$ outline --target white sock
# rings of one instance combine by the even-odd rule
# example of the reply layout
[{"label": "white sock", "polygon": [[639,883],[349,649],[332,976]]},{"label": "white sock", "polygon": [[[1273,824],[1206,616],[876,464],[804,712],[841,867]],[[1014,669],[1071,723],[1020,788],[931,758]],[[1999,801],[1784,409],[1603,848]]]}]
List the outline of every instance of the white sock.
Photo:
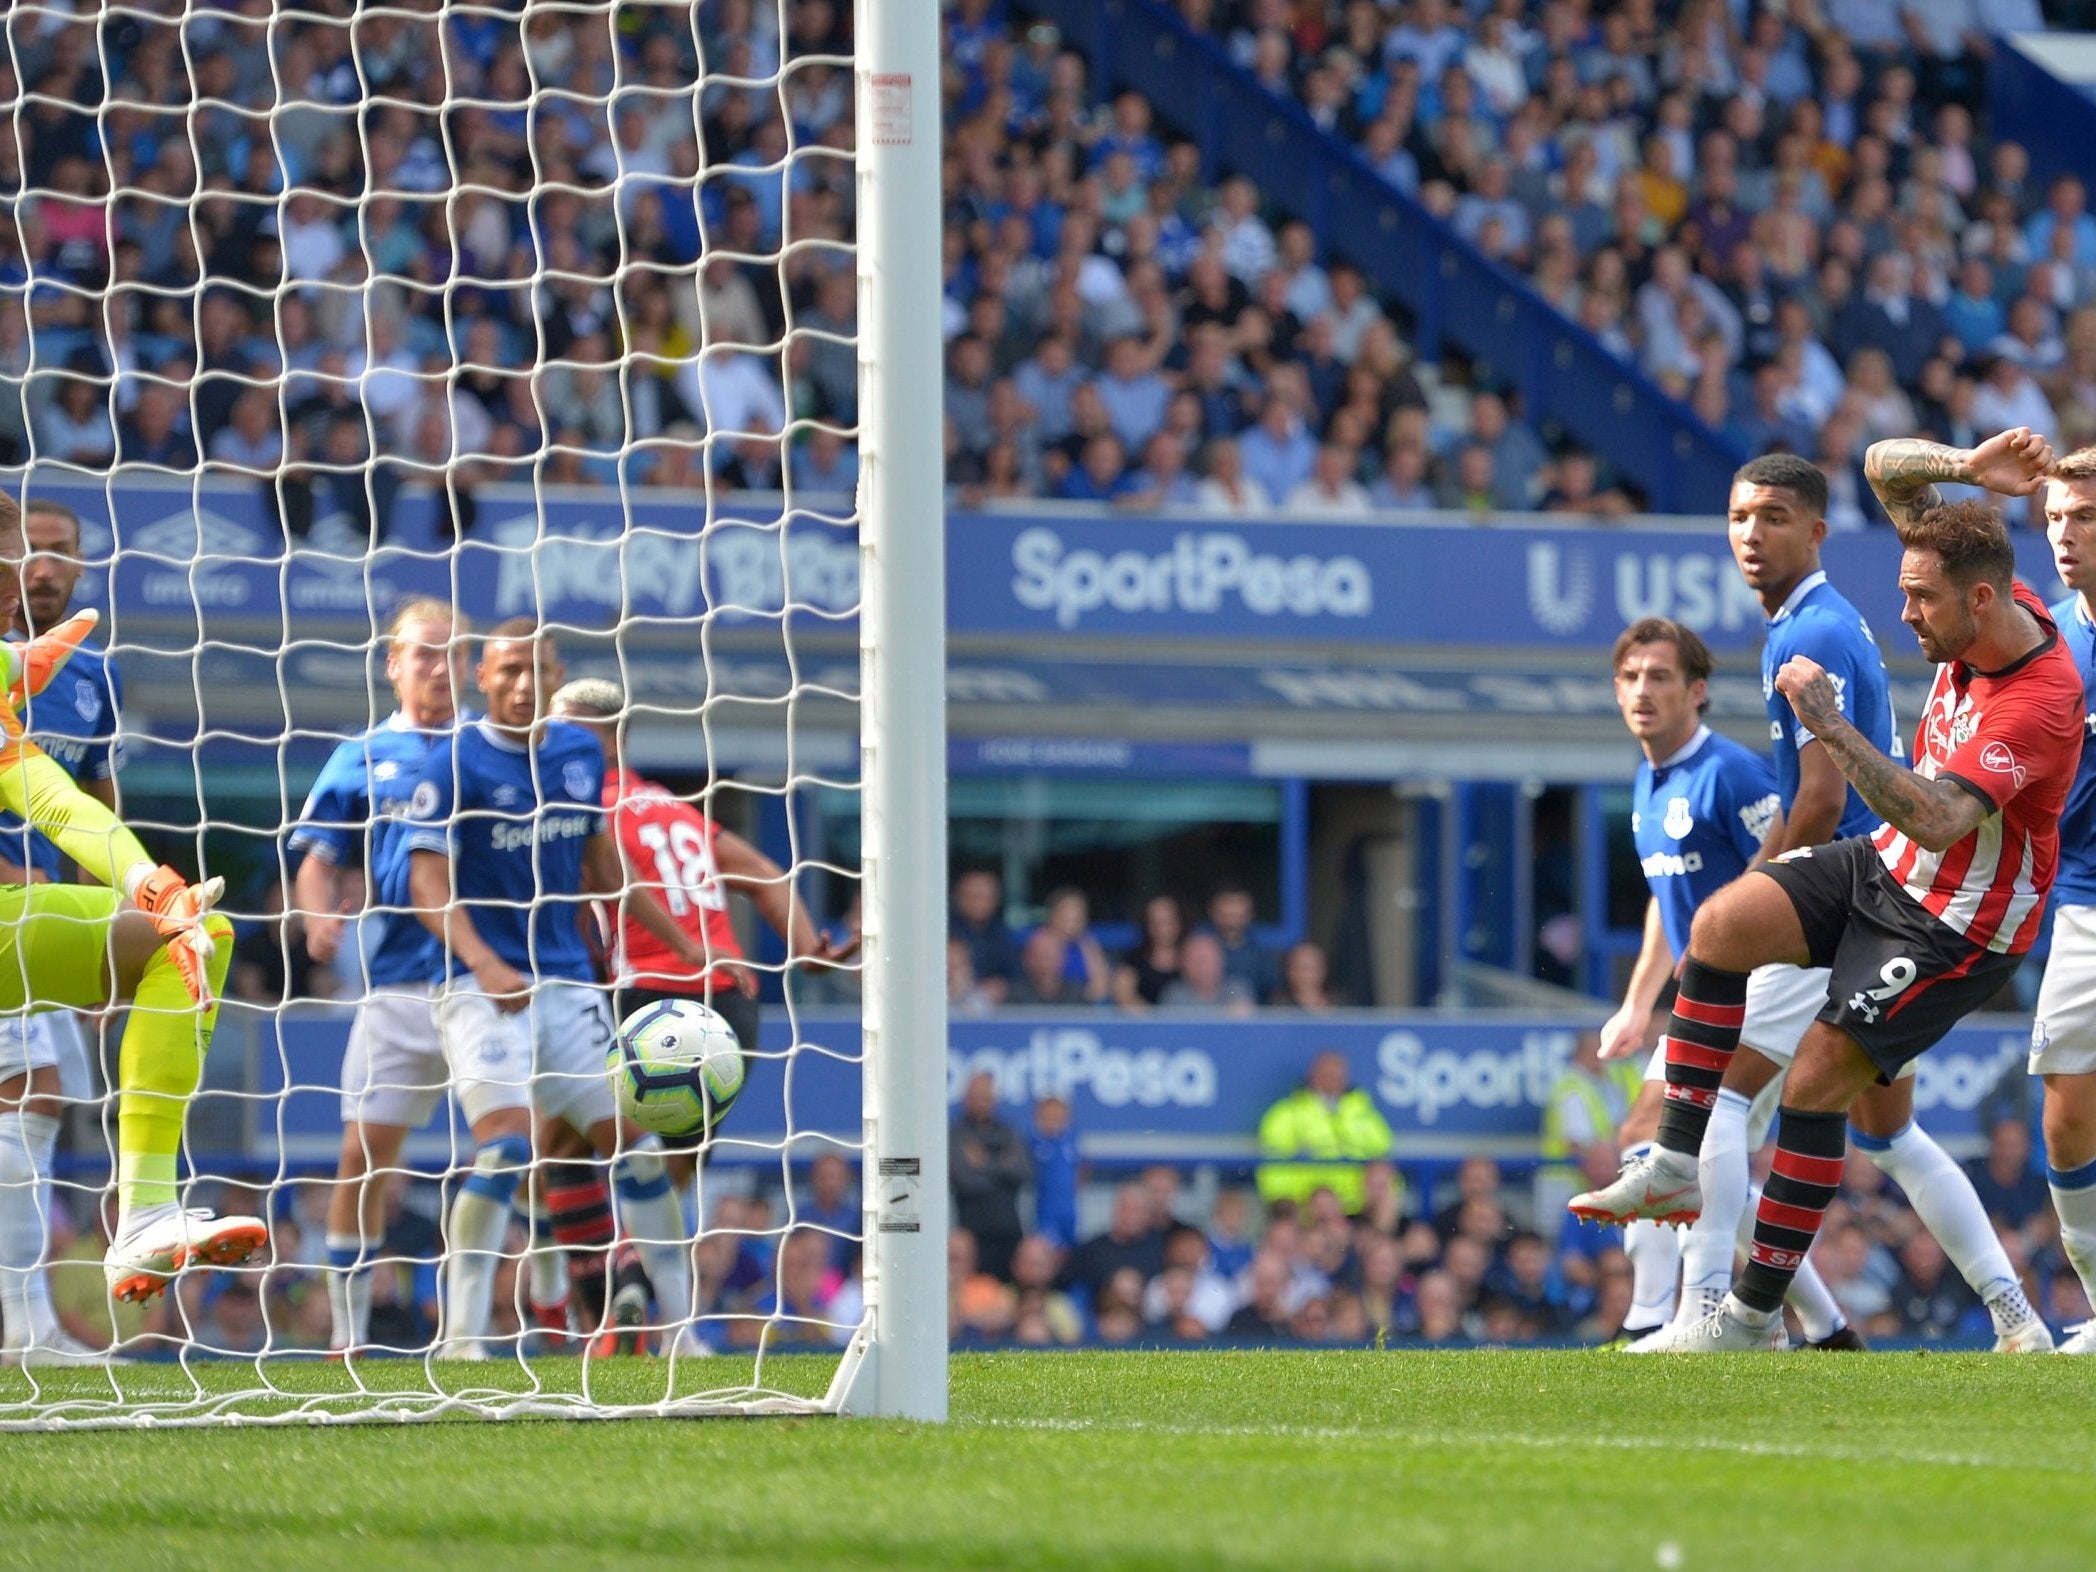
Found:
[{"label": "white sock", "polygon": [[565,1303],[569,1294],[565,1252],[553,1240],[551,1215],[542,1200],[534,1198],[529,1214],[531,1243],[527,1259],[529,1300],[535,1305],[551,1308]]},{"label": "white sock", "polygon": [[660,1140],[651,1136],[623,1155],[614,1167],[614,1186],[623,1235],[635,1244],[655,1293],[658,1312],[665,1325],[681,1326],[693,1316],[692,1242],[685,1224],[682,1204],[663,1164]]},{"label": "white sock", "polygon": [[2068,1171],[2048,1168],[2051,1195],[2059,1222],[2061,1246],[2092,1305],[2096,1305],[2096,1161]]},{"label": "white sock", "polygon": [[1698,1163],[1702,1210],[1698,1220],[1680,1242],[1684,1314],[1701,1290],[1726,1291],[1731,1283],[1740,1230],[1747,1212],[1748,1191],[1747,1135],[1750,1101],[1736,1091],[1720,1090],[1706,1131]]},{"label": "white sock", "polygon": [[330,1349],[362,1348],[368,1341],[372,1288],[372,1259],[376,1244],[366,1245],[356,1234],[345,1235],[329,1232],[325,1241],[329,1262],[326,1285],[331,1315]]},{"label": "white sock", "polygon": [[486,1337],[491,1320],[493,1287],[508,1224],[509,1206],[507,1199],[498,1201],[461,1185],[451,1209],[446,1247],[443,1341],[476,1340]]},{"label": "white sock", "polygon": [[1942,1247],[1948,1258],[1984,1303],[1989,1303],[2018,1284],[2006,1253],[1968,1177],[1949,1156],[1918,1124],[1911,1122],[1880,1149],[1874,1141],[1864,1148],[1905,1194],[1914,1211]]},{"label": "white sock", "polygon": [[59,1122],[45,1115],[11,1111],[0,1114],[0,1323],[5,1323],[0,1345],[13,1350],[51,1342],[59,1329],[43,1264],[49,1236],[46,1196]]},{"label": "white sock", "polygon": [[1675,1228],[1642,1218],[1624,1226],[1625,1252],[1633,1267],[1633,1305],[1622,1327],[1626,1333],[1653,1329],[1667,1324],[1673,1318],[1681,1253]]}]

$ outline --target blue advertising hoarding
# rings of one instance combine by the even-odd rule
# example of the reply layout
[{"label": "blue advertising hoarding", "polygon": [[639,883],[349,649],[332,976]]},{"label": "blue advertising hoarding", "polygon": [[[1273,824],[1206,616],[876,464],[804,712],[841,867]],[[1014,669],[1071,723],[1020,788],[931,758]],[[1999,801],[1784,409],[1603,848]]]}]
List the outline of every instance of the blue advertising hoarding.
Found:
[{"label": "blue advertising hoarding", "polygon": [[[1253,1021],[1049,1010],[952,1022],[949,1035],[948,1096],[955,1104],[971,1075],[990,1073],[1007,1117],[1023,1124],[1032,1099],[1052,1093],[1068,1097],[1085,1155],[1099,1161],[1246,1161],[1256,1153],[1254,1134],[1261,1113],[1295,1084],[1315,1052],[1339,1050],[1394,1127],[1399,1160],[1442,1161],[1481,1152],[1512,1160],[1533,1156],[1543,1109],[1584,1023],[1545,1016],[1349,1013],[1320,1019],[1274,1016]],[[341,1136],[336,1086],[350,1018],[343,1008],[299,1008],[274,1025],[251,1012],[229,1009],[190,1135],[200,1163],[331,1165]],[[765,1052],[716,1149],[716,1161],[769,1164],[814,1157],[828,1139],[856,1142],[862,1127],[858,1019],[853,1014],[799,1012],[800,1050],[786,1057],[793,1039],[784,1013],[771,1010],[765,1022]],[[1980,1111],[1998,1085],[2022,1080],[2028,1022],[1997,1016],[1966,1023],[1920,1062],[1915,1103],[1925,1127],[1963,1154],[1980,1149]],[[410,1151],[420,1163],[444,1162],[453,1136],[440,1128],[417,1136]]]},{"label": "blue advertising hoarding", "polygon": [[[1624,623],[1649,614],[1688,622],[1721,652],[1759,647],[1762,615],[1732,565],[1721,524],[1679,529],[1375,521],[1311,522],[1071,513],[951,514],[947,534],[949,627],[954,636],[996,640],[1094,638],[1545,651],[1604,648]],[[436,537],[428,496],[404,493],[389,542],[364,557],[286,549],[261,488],[215,482],[205,485],[38,485],[80,508],[93,556],[120,545],[110,588],[120,638],[126,621],[181,628],[265,624],[316,639],[370,625],[409,592],[451,595],[481,622],[528,613],[564,627],[676,634],[704,616],[724,630],[790,620],[798,632],[851,636],[858,599],[858,544],[840,506],[779,511],[737,502],[708,518],[702,497],[488,487],[474,534],[454,550]],[[1898,624],[1897,543],[1888,530],[1830,536],[1825,565],[1899,660],[1915,656]],[[2042,595],[2058,591],[2042,536],[2017,531],[2020,569]]]}]

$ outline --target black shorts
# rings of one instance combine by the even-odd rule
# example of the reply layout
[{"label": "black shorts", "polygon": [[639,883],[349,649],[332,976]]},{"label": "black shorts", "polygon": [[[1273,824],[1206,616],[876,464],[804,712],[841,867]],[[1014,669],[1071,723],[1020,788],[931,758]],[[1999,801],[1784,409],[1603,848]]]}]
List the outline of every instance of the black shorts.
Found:
[{"label": "black shorts", "polygon": [[1858,836],[1803,850],[1762,866],[1790,898],[1807,939],[1811,966],[1831,968],[1828,1003],[1817,1016],[1855,1039],[1888,1084],[1901,1069],[1943,1038],[1955,1024],[1993,999],[2024,959],[1973,945],[1918,904],[1891,878],[1869,837]]}]

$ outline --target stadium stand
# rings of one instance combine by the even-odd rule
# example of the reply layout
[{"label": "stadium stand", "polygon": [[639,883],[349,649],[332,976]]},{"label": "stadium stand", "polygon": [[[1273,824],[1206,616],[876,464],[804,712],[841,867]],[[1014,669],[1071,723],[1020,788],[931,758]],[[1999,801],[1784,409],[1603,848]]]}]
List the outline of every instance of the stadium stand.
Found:
[{"label": "stadium stand", "polygon": [[[456,17],[435,60],[386,12],[347,32],[245,3],[191,24],[194,89],[176,30],[114,20],[101,31],[18,22],[0,100],[22,106],[0,137],[0,193],[56,191],[0,215],[0,462],[131,463],[254,481],[293,542],[384,541],[399,485],[442,476],[454,533],[473,530],[477,487],[529,475],[560,486],[850,490],[857,459],[833,430],[855,413],[850,272],[814,243],[761,267],[731,254],[842,234],[849,166],[769,169],[785,146],[848,146],[848,84],[811,70],[783,97],[714,84],[696,108],[716,165],[701,179],[672,27],[637,9],[615,63],[598,34],[546,15],[512,48],[492,23]],[[2015,143],[1990,144],[1972,103],[1994,37],[2045,20],[2031,0],[1759,10],[1632,0],[1600,17],[1581,5],[1182,0],[1177,19],[1294,116],[1273,156],[1317,166],[1336,149],[1439,223],[1481,278],[1526,280],[1518,301],[1637,372],[1635,389],[1719,461],[1781,445],[1809,452],[1834,482],[1837,528],[1874,521],[1856,466],[1870,439],[1920,430],[1952,441],[2026,422],[2067,448],[2096,438],[2096,222],[2078,178],[2035,184]],[[969,505],[1055,498],[1146,514],[1176,505],[1333,517],[1428,508],[1613,517],[1653,500],[1653,477],[1574,443],[1530,377],[1493,365],[1319,243],[1319,229],[1158,118],[1039,11],[958,0],[947,7],[946,341],[949,484]],[[1184,1195],[1176,1169],[1147,1167],[1069,1251],[1035,1233],[995,1242],[1009,1273],[984,1274],[977,1241],[956,1234],[953,1327],[958,1343],[1416,1336],[1429,1342],[1607,1336],[1628,1300],[1627,1272],[1610,1238],[1553,1231],[1490,1160],[1371,1169],[1358,1222],[1320,1196],[1254,1221],[1243,1193]],[[1937,1337],[1979,1319],[1866,1161],[1857,1158],[1828,1235],[1835,1291],[1872,1333]],[[711,1309],[780,1294],[828,1308],[850,1283],[803,1235],[774,1241],[776,1197],[728,1194],[700,1270]],[[771,6],[721,0],[702,9],[707,55],[723,75],[762,75],[782,54],[848,49],[850,8],[825,0]],[[297,1190],[279,1268],[259,1286],[280,1346],[325,1339],[317,1279],[318,1187]],[[2054,1321],[2088,1314],[2028,1208],[2029,1149],[1991,1154],[2015,1259],[2044,1276]],[[231,1348],[260,1335],[256,1289],[197,1278],[186,1314]],[[533,91],[608,87],[618,69],[636,89],[605,118],[523,112]],[[437,1240],[425,1185],[393,1198],[388,1252],[428,1257]],[[1319,954],[1296,953],[1277,1009],[1328,1009]],[[381,1285],[379,1313],[427,1325],[431,1271]],[[994,1010],[1011,981],[956,965],[956,1013]],[[658,178],[623,187],[629,225],[621,269],[607,177],[639,169]],[[703,442],[713,425],[767,433],[726,447]],[[696,358],[700,331],[746,354]],[[448,145],[473,190],[449,190]],[[189,93],[212,100],[192,136]],[[774,1290],[773,1245],[793,1258]]]}]

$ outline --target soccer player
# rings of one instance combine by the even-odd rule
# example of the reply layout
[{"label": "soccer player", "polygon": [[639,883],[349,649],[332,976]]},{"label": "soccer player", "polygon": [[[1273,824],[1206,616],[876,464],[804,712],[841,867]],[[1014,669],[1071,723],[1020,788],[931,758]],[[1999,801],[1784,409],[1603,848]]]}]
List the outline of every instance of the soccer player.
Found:
[{"label": "soccer player", "polygon": [[[2060,1227],[2061,1244],[2092,1303],[2096,1303],[2096,750],[2085,747],[2060,825],[2061,852],[2051,950],[2036,1006],[2029,1069],[2043,1080],[2047,1175]],[[2083,680],[2084,731],[2096,735],[2096,447],[2085,447],[2059,460],[2047,480],[2043,511],[2058,573],[2071,593],[2051,609]],[[2064,1354],[2096,1353],[2096,1320],[2076,1328],[2059,1346]]]},{"label": "soccer player", "polygon": [[[37,1365],[102,1363],[110,1356],[90,1350],[59,1328],[43,1261],[48,1257],[52,1164],[65,1103],[94,1095],[89,1056],[78,1018],[69,1011],[51,1010],[0,1018],[0,1326],[0,1361]],[[31,698],[23,721],[32,741],[69,774],[82,791],[115,811],[120,748],[116,724],[121,692],[114,667],[103,652],[81,644],[47,690]],[[29,555],[21,570],[21,601],[13,615],[12,639],[26,640],[63,626],[71,614],[73,594],[83,570],[80,521],[69,507],[49,499],[29,499],[22,510]],[[12,813],[0,813],[0,883],[56,882],[65,870],[58,848]],[[7,1089],[25,1075],[27,1084],[12,1093]]]},{"label": "soccer player", "polygon": [[[1782,812],[1763,855],[1771,860],[1798,848],[1874,832],[1879,818],[1839,772],[1826,748],[1802,725],[1775,680],[1792,656],[1808,657],[1828,673],[1838,707],[1870,744],[1897,761],[1901,755],[1881,653],[1862,615],[1828,582],[1819,562],[1827,489],[1819,469],[1794,455],[1774,454],[1751,461],[1737,473],[1728,504],[1728,532],[1736,563],[1770,620],[1761,663]],[[1829,982],[1824,970],[1777,966],[1755,971],[1741,1050],[1733,1056],[1704,1140],[1698,1175],[1702,1213],[1683,1241],[1683,1293],[1675,1330],[1682,1336],[1720,1303],[1731,1282],[1736,1236],[1749,1200],[1748,1153],[1762,1142],[1768,1110],[1802,1036],[1827,998]],[[2017,1289],[2013,1269],[1967,1176],[1914,1119],[1910,1079],[1865,1091],[1852,1111],[1852,1138],[1893,1178],[1994,1318],[2000,1348],[2024,1351],[2050,1345],[2050,1335]]]},{"label": "soccer player", "polygon": [[[187,1264],[237,1265],[263,1246],[267,1230],[255,1217],[218,1217],[180,1207],[178,1167],[186,1107],[196,1089],[230,955],[231,924],[213,909],[224,887],[218,878],[194,886],[154,860],[104,803],[87,793],[26,734],[19,711],[45,687],[97,619],[86,611],[58,628],[3,650],[8,702],[0,707],[0,803],[43,834],[99,887],[38,883],[0,885],[0,1016],[32,1009],[89,1009],[129,1003],[118,1071],[117,1225],[103,1264],[108,1288],[121,1301],[155,1298]],[[19,507],[0,497],[0,611],[11,620],[21,605],[26,536]],[[0,1081],[0,1103],[18,1112],[30,1081],[25,1073]]]},{"label": "soccer player", "polygon": [[[1603,1028],[1604,1043],[1619,1054],[1641,1042],[1657,998],[1686,948],[1694,912],[1702,901],[1752,866],[1781,815],[1775,778],[1765,760],[1702,723],[1713,660],[1693,630],[1665,618],[1644,618],[1623,631],[1612,656],[1615,695],[1626,725],[1644,751],[1634,787],[1632,828],[1650,894],[1644,939],[1623,1006]],[[1633,1305],[1623,1332],[1658,1333],[1666,1326],[1679,1256],[1672,1233],[1651,1219],[1637,1219],[1624,1229],[1634,1275]],[[1790,1296],[1813,1347],[1860,1347],[1829,1294],[1808,1265]],[[1655,1052],[1645,1088],[1621,1132],[1626,1158],[1633,1161],[1647,1153],[1662,1105],[1664,1058]],[[1756,1041],[1756,993],[1749,990],[1747,1036]],[[1629,1352],[1651,1352],[1650,1337],[1631,1343]],[[1733,1238],[1727,1236],[1724,1269],[1729,1282]]]},{"label": "soccer player", "polygon": [[418,596],[401,604],[391,621],[385,671],[397,701],[393,714],[365,734],[342,743],[322,768],[289,839],[290,848],[302,856],[293,881],[309,954],[318,964],[334,963],[346,932],[341,890],[346,869],[362,864],[374,938],[363,958],[368,974],[352,1027],[342,1075],[343,1139],[326,1222],[332,1349],[348,1351],[367,1342],[371,1305],[371,1257],[383,1234],[384,1184],[371,1178],[397,1166],[407,1134],[425,1122],[451,1083],[478,1143],[496,1138],[492,1116],[505,1109],[529,1110],[527,1089],[480,1077],[473,1062],[448,1062],[432,1014],[432,989],[442,970],[437,938],[415,917],[408,885],[407,811],[429,753],[453,726],[464,675],[466,620],[444,601]]},{"label": "soccer player", "polygon": [[630,912],[621,913],[615,927],[614,961],[619,982],[617,1013],[623,1019],[654,1001],[697,997],[728,1019],[746,1056],[757,1052],[759,1023],[754,975],[747,967],[729,915],[729,893],[739,890],[751,898],[763,918],[786,943],[791,961],[833,963],[843,957],[816,928],[807,905],[797,899],[789,874],[747,840],[721,827],[691,804],[626,767],[619,721],[626,703],[619,685],[600,678],[567,683],[554,697],[553,713],[587,730],[602,746],[608,767],[603,798],[629,886],[648,889],[709,959],[696,969],[678,959]]},{"label": "soccer player", "polygon": [[[545,702],[565,675],[553,638],[528,619],[512,619],[489,633],[476,674],[487,715],[432,748],[410,802],[409,877],[412,905],[445,951],[448,978],[437,996],[436,1021],[452,1063],[470,1063],[489,1081],[527,1089],[544,1117],[538,1154],[557,1164],[608,1158],[627,1218],[660,1303],[674,1307],[691,1302],[689,1243],[658,1138],[620,1128],[604,1064],[614,1028],[579,921],[587,903],[621,891],[618,849],[602,825],[603,752],[587,731],[544,715]],[[526,1111],[511,1106],[493,1114],[451,1211],[441,1352],[454,1357],[481,1357],[492,1307],[492,1286],[512,1199],[535,1154]],[[703,966],[707,956],[643,889],[625,893],[629,911],[686,965]]]},{"label": "soccer player", "polygon": [[[615,900],[604,903],[612,935],[618,1019],[625,1020],[650,1003],[671,998],[699,998],[729,1021],[746,1061],[758,1051],[759,1016],[755,974],[745,965],[729,914],[728,892],[746,891],[767,923],[787,942],[790,959],[830,963],[843,958],[818,931],[786,872],[745,839],[719,826],[691,805],[626,767],[620,721],[626,698],[616,682],[583,678],[563,686],[553,697],[552,713],[588,731],[598,741],[608,765],[602,799],[620,855],[624,887],[646,889],[711,962],[694,967],[671,952],[630,908]],[[546,1197],[555,1217],[572,1227],[577,1214],[594,1215],[602,1182],[593,1169],[569,1165],[564,1186]],[[664,1306],[665,1317],[686,1323],[677,1343],[683,1354],[709,1353],[691,1327],[697,1305]],[[689,1149],[668,1152],[667,1166],[679,1187],[690,1182],[698,1159]]]},{"label": "soccer player", "polygon": [[[1842,714],[1835,683],[1813,659],[1793,655],[1775,677],[1795,713],[1883,822],[1873,835],[1789,851],[1718,892],[1698,911],[1666,1040],[1668,1094],[1656,1150],[1594,1196],[1619,1220],[1697,1207],[1696,1156],[1739,1037],[1750,972],[1773,962],[1831,967],[1830,995],[1800,1045],[1784,1093],[1773,1174],[1758,1205],[1749,1262],[1723,1303],[1676,1346],[1701,1351],[1786,1346],[1778,1309],[1841,1179],[1847,1111],[1872,1084],[1886,1084],[2006,982],[2035,938],[2058,856],[2057,822],[2081,753],[2080,676],[2044,605],[2014,580],[2014,553],[2001,517],[1981,502],[1940,503],[1932,482],[1956,480],[2015,496],[2037,491],[2053,459],[2048,442],[2021,427],[1968,452],[1908,441],[1875,444],[1865,466],[1902,539],[1903,618],[1938,671],[1918,730],[1913,770],[1879,750]],[[2014,1286],[1989,1308],[2018,1327],[2035,1318]],[[2046,1340],[2000,1338],[1996,1347],[2050,1347]]]}]

